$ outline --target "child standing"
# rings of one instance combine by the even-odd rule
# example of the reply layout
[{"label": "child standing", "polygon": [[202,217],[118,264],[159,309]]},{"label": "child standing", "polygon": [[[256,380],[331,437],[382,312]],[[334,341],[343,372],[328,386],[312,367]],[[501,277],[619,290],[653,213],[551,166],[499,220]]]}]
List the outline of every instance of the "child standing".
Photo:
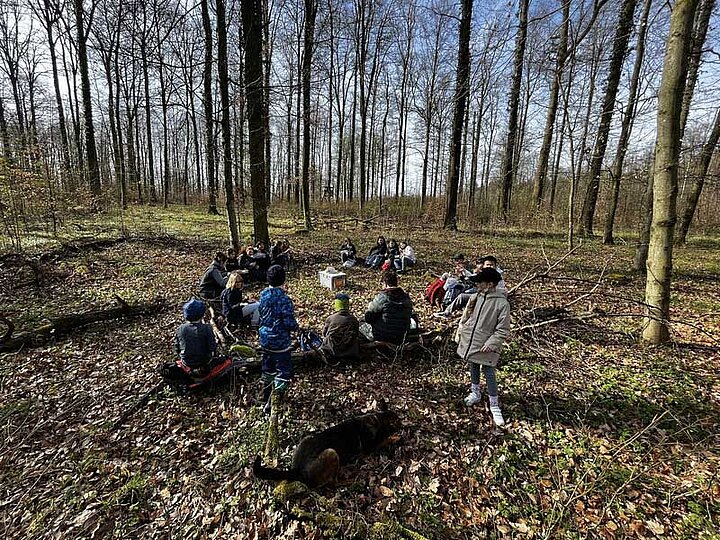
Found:
[{"label": "child standing", "polygon": [[480,374],[481,368],[485,378],[491,412],[495,425],[499,427],[505,423],[499,403],[496,376],[496,369],[500,356],[500,350],[503,343],[509,336],[511,319],[510,314],[510,306],[505,294],[496,289],[502,277],[494,268],[484,268],[469,279],[478,284],[478,291],[470,300],[464,312],[459,325],[456,338],[458,342],[457,354],[470,364],[471,380],[471,391],[464,401],[468,407],[482,402],[482,393],[480,387]]},{"label": "child standing", "polygon": [[196,371],[196,375],[202,376],[211,366],[213,355],[216,349],[216,344],[211,325],[201,322],[206,310],[206,305],[202,300],[192,299],[183,305],[183,313],[186,320],[176,331],[175,349],[183,365],[190,370]]},{"label": "child standing", "polygon": [[269,286],[263,290],[260,297],[259,312],[259,332],[260,344],[263,350],[262,370],[264,410],[270,412],[270,398],[273,388],[280,393],[286,392],[293,374],[291,358],[291,343],[290,332],[298,329],[298,324],[294,315],[294,305],[282,287],[285,282],[286,275],[284,269],[278,265],[272,265],[267,272],[267,279]]},{"label": "child standing", "polygon": [[247,317],[251,317],[250,324],[257,327],[259,320],[259,316],[258,312],[259,306],[259,302],[244,302],[243,294],[244,282],[242,275],[238,271],[230,273],[228,280],[226,289],[221,293],[222,309],[223,315],[229,324],[237,325],[241,325]]}]

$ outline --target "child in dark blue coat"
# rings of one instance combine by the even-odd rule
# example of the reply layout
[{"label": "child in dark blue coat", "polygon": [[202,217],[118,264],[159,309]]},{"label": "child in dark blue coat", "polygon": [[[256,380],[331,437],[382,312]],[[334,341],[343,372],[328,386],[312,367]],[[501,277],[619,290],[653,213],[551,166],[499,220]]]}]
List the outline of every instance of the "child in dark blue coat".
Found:
[{"label": "child in dark blue coat", "polygon": [[176,331],[176,351],[185,367],[196,372],[201,375],[210,368],[216,348],[216,343],[211,326],[201,321],[206,311],[206,305],[202,300],[192,299],[183,305],[183,313],[186,320]]}]

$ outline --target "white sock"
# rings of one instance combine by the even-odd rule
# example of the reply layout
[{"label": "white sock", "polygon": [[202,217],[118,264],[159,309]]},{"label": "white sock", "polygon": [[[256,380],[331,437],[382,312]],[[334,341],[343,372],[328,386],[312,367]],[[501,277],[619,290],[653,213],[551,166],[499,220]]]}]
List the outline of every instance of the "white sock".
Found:
[{"label": "white sock", "polygon": [[480,384],[471,384],[471,392],[478,395],[482,393],[481,392]]},{"label": "white sock", "polygon": [[499,407],[498,395],[495,396],[489,396],[489,402],[490,406]]}]

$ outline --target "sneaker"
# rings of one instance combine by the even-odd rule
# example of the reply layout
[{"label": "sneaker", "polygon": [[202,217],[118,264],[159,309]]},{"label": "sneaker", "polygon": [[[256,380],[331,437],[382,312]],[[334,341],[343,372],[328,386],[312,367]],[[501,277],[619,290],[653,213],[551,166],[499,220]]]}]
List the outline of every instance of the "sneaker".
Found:
[{"label": "sneaker", "polygon": [[464,399],[464,404],[469,407],[477,404],[482,401],[482,394],[478,392],[471,392]]},{"label": "sneaker", "polygon": [[448,319],[449,317],[444,311],[441,311],[433,313],[433,318],[442,319]]},{"label": "sneaker", "polygon": [[489,409],[492,415],[493,421],[496,426],[500,427],[504,426],[505,422],[500,407],[497,405],[490,405]]}]

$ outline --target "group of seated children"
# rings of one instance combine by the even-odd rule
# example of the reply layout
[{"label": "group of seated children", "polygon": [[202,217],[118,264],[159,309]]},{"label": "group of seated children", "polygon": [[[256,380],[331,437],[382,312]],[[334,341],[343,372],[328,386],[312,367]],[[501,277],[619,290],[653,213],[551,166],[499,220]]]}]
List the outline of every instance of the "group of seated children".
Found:
[{"label": "group of seated children", "polygon": [[[462,253],[453,256],[455,267],[454,272],[446,272],[427,289],[436,291],[429,293],[435,297],[427,299],[434,304],[444,309],[433,314],[434,317],[443,318],[448,318],[465,308],[473,294],[477,293],[477,288],[473,280],[484,268],[491,268],[497,271],[501,275],[502,270],[499,269],[496,258],[491,255],[482,257],[471,271],[469,265]],[[507,294],[507,290],[504,282],[501,278],[495,289],[503,294]]]},{"label": "group of seated children", "polygon": [[[291,332],[299,329],[294,314],[294,306],[284,289],[286,274],[282,266],[274,265],[268,269],[267,276],[268,287],[261,292],[259,302],[243,303],[242,276],[236,271],[231,273],[226,287],[221,295],[223,311],[229,323],[237,323],[250,317],[258,326],[259,340],[263,353],[262,370],[264,385],[263,404],[269,408],[269,397],[273,389],[281,393],[285,391],[293,375],[291,356]],[[350,361],[359,359],[359,338],[401,344],[413,326],[412,311],[412,302],[408,294],[398,286],[398,277],[394,271],[388,271],[383,274],[382,282],[384,287],[369,304],[362,323],[350,312],[350,297],[343,293],[336,294],[334,301],[335,313],[326,320],[323,330],[323,342],[320,348],[326,356],[335,360]],[[202,322],[207,307],[203,300],[192,299],[183,306],[186,322],[179,327],[176,334],[176,349],[182,364],[191,370],[201,371],[210,367],[216,345],[211,326]]]},{"label": "group of seated children", "polygon": [[[368,255],[365,260],[365,265],[371,268],[379,268],[385,271],[393,269],[399,273],[403,273],[408,269],[414,266],[417,262],[415,251],[406,241],[402,241],[398,244],[395,239],[390,238],[387,242],[384,236],[379,236],[376,243],[370,250]],[[344,266],[349,267],[353,266],[358,263],[357,252],[356,248],[350,239],[346,238],[340,248],[340,259]]]},{"label": "group of seated children", "polygon": [[[447,316],[464,308],[455,338],[458,344],[457,354],[470,365],[471,379],[470,392],[464,401],[468,407],[483,402],[479,372],[484,374],[490,409],[495,426],[505,425],[499,403],[496,370],[502,344],[510,335],[510,306],[507,300],[507,291],[494,256],[483,257],[471,272],[463,255],[459,254],[452,258],[456,265],[454,272],[443,274],[438,288],[446,292],[452,287],[461,291],[442,307],[446,308],[437,315]],[[263,407],[269,412],[271,392],[284,393],[293,377],[291,332],[298,330],[293,303],[284,290],[286,272],[281,265],[271,265],[266,274],[268,285],[262,292],[258,303],[243,303],[243,279],[237,271],[231,273],[229,279],[223,275],[225,255],[218,252],[200,285],[214,285],[206,290],[215,290],[225,279],[225,288],[221,293],[223,311],[229,322],[252,318],[259,327],[259,340],[262,352]],[[383,289],[369,303],[362,322],[350,312],[350,298],[344,293],[336,294],[334,301],[335,313],[328,318],[324,326],[321,350],[331,358],[348,361],[359,358],[359,338],[401,345],[413,327],[413,306],[409,295],[399,286],[397,273],[390,269],[382,274]],[[206,310],[204,301],[194,299],[185,304],[183,309],[186,322],[179,327],[176,334],[176,349],[183,365],[197,373],[209,371],[216,346],[211,327],[201,322]],[[385,244],[382,236],[378,241],[378,247]],[[355,253],[354,247],[343,251]],[[345,248],[353,245],[346,239]]]},{"label": "group of seated children", "polygon": [[251,245],[246,246],[238,256],[234,248],[228,248],[226,268],[228,272],[237,270],[246,275],[247,278],[253,281],[264,282],[266,278],[267,271],[271,265],[279,265],[287,271],[290,265],[292,249],[287,239],[276,239],[268,252],[265,242],[259,241],[255,246]]},{"label": "group of seated children", "polygon": [[266,282],[267,272],[272,265],[278,265],[284,269],[290,264],[291,249],[287,240],[277,240],[268,254],[264,242],[258,242],[256,246],[248,245],[238,257],[234,248],[228,248],[225,253],[219,251],[215,253],[214,259],[205,271],[199,282],[199,295],[223,315],[229,324],[237,325],[248,323],[257,326],[259,320],[258,309],[259,303],[243,299],[243,288],[246,281]]}]

